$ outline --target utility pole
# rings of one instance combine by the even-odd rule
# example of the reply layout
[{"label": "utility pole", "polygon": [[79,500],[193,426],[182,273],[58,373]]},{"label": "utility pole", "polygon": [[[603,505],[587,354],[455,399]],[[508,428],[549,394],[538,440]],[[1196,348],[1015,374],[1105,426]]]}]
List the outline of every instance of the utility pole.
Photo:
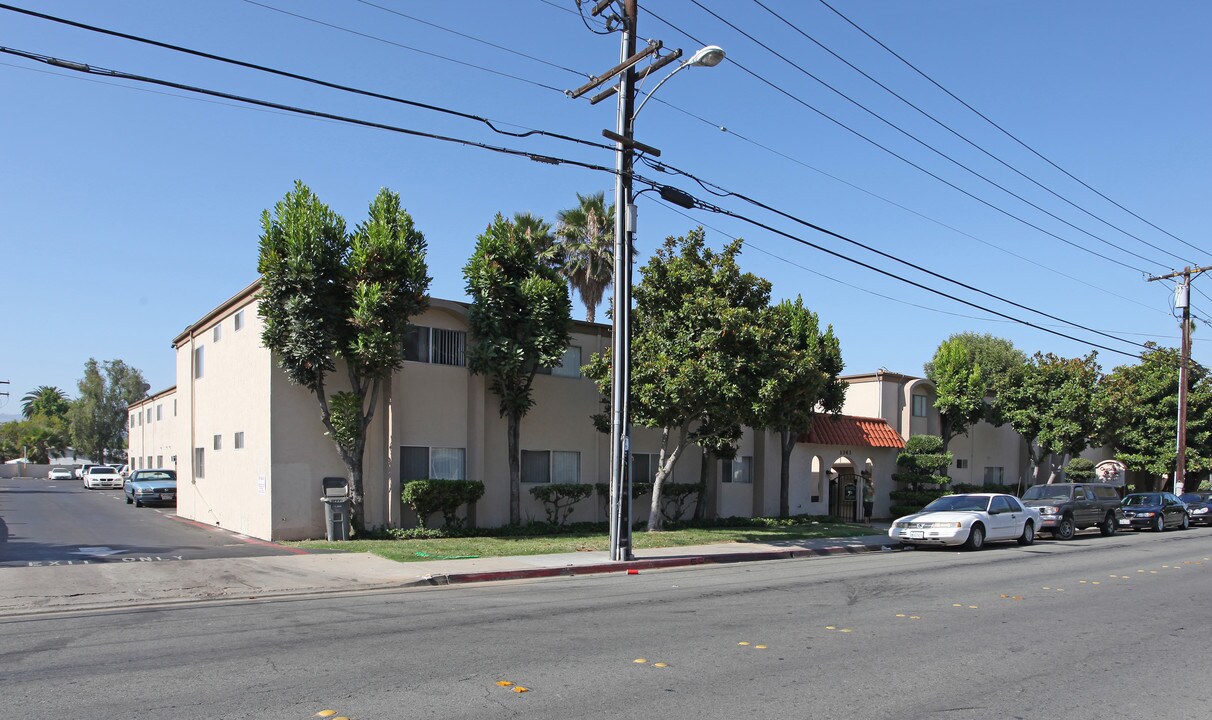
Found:
[{"label": "utility pole", "polygon": [[1148,278],[1150,282],[1159,280],[1183,277],[1182,283],[1176,287],[1176,308],[1182,309],[1181,332],[1182,330],[1178,399],[1176,443],[1176,464],[1173,493],[1181,496],[1185,488],[1187,399],[1188,393],[1190,353],[1191,353],[1190,324],[1190,284],[1193,277],[1212,269],[1212,266],[1193,268],[1187,266],[1184,270]]}]

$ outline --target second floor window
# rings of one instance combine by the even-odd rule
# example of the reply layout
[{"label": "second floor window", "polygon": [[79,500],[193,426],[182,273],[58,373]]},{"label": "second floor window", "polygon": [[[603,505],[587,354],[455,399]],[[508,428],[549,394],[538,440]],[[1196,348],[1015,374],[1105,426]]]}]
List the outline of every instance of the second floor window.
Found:
[{"label": "second floor window", "polygon": [[913,417],[926,417],[928,408],[927,403],[927,397],[924,395],[912,395],[912,413]]},{"label": "second floor window", "polygon": [[405,360],[427,363],[457,366],[466,366],[466,332],[421,326],[410,326],[405,335],[403,346]]}]

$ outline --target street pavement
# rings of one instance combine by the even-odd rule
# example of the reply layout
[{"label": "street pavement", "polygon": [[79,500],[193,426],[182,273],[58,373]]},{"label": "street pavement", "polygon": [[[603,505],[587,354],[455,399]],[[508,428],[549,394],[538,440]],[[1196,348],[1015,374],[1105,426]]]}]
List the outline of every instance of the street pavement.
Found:
[{"label": "street pavement", "polygon": [[190,560],[152,557],[127,557],[118,562],[70,563],[63,561],[36,562],[24,567],[0,567],[0,615],[9,617],[63,611],[113,609],[214,600],[251,599],[566,576],[645,572],[667,568],[813,557],[892,550],[884,528],[873,526],[871,535],[846,538],[787,541],[772,543],[734,543],[638,550],[634,561],[612,562],[605,551],[399,563],[367,553],[308,553]]}]

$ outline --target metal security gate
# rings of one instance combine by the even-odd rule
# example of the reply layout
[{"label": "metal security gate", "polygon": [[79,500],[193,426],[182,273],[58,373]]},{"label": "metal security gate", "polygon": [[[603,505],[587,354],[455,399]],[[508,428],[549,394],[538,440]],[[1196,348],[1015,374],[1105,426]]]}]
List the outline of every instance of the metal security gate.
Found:
[{"label": "metal security gate", "polygon": [[842,473],[830,481],[829,511],[830,515],[844,521],[857,522],[859,495],[863,478],[853,473]]}]

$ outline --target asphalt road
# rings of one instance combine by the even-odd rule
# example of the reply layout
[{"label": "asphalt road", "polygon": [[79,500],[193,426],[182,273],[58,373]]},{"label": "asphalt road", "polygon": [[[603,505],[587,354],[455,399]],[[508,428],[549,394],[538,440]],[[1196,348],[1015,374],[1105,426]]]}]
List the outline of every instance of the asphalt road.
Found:
[{"label": "asphalt road", "polygon": [[0,566],[57,566],[106,562],[168,562],[185,559],[259,556],[300,552],[295,549],[243,538],[176,517],[173,507],[138,508],[126,504],[122,490],[85,490],[80,481],[54,481],[26,479],[0,479]]},{"label": "asphalt road", "polygon": [[1212,582],[1212,531],[1200,530],[1039,543],[1029,548],[1001,544],[976,553],[926,550],[665,571],[309,598],[0,620],[0,698],[23,718],[309,718],[326,709],[356,720],[396,718],[841,718],[888,719],[979,718],[1194,718],[1206,715],[1203,669],[1212,662],[1205,599]]}]

